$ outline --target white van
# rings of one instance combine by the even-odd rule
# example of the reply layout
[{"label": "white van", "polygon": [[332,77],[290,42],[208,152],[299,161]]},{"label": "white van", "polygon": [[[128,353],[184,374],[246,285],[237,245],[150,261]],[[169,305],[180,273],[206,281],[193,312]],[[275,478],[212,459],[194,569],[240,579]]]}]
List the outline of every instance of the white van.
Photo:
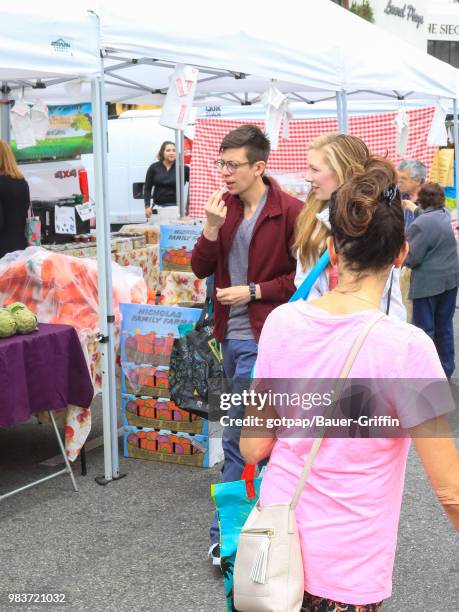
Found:
[{"label": "white van", "polygon": [[[168,140],[175,142],[175,134],[174,130],[161,126],[158,121],[161,109],[142,111],[128,111],[120,115],[119,119],[109,119],[108,124],[108,202],[111,224],[139,223],[145,221],[145,209],[143,195],[143,187],[148,167],[156,160],[156,156],[163,141]],[[93,174],[93,155],[83,155],[81,160],[87,169],[91,194],[95,189],[91,189]]]},{"label": "white van", "polygon": [[[146,221],[143,194],[144,181],[148,167],[157,160],[156,156],[163,141],[168,140],[175,142],[175,131],[159,125],[161,109],[128,111],[116,118],[108,120],[108,193],[107,204],[109,208],[110,224],[118,226],[128,223],[137,223]],[[31,188],[31,199],[49,199],[57,197],[67,197],[79,191],[78,174],[71,169],[87,168],[90,199],[94,198],[94,181],[93,154],[81,155],[81,160],[27,164],[21,165]],[[186,136],[192,140],[194,129],[194,121],[186,131]]]}]

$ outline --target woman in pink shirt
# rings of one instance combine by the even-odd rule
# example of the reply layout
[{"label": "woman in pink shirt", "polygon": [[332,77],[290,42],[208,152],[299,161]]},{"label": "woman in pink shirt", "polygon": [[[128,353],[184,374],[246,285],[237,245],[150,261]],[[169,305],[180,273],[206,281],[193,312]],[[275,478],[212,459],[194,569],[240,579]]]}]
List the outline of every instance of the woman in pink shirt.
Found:
[{"label": "woman in pink shirt", "polygon": [[[406,435],[370,432],[366,437],[324,437],[296,510],[303,557],[305,595],[302,610],[309,612],[332,610],[378,612],[383,600],[391,595],[393,567],[407,456],[411,437],[434,489],[455,528],[459,531],[459,458],[444,415],[454,408],[434,344],[422,330],[392,317],[384,316],[370,331],[351,369],[350,379],[378,379],[382,391],[377,403],[385,402],[392,414],[398,417]],[[333,195],[330,202],[331,237],[326,240],[332,263],[338,267],[339,280],[336,288],[324,296],[309,302],[300,301],[280,306],[268,316],[261,335],[255,374],[256,379],[283,379],[290,384],[295,378],[298,387],[308,379],[336,379],[355,340],[363,327],[379,308],[384,287],[392,266],[400,267],[407,253],[404,231],[404,218],[394,168],[388,161],[370,158],[366,164]],[[293,435],[279,428],[272,433],[267,429],[260,438],[245,430],[240,443],[241,452],[247,463],[255,464],[270,456],[260,493],[260,506],[290,502],[313,441],[306,431]],[[425,409],[428,385],[437,382],[446,392],[444,402],[436,391],[434,404]],[[396,392],[397,384],[411,381],[414,392],[408,397]],[[277,415],[292,415],[292,409],[275,407]],[[261,412],[254,406],[247,414],[259,416]],[[379,379],[391,379],[388,384]]]}]

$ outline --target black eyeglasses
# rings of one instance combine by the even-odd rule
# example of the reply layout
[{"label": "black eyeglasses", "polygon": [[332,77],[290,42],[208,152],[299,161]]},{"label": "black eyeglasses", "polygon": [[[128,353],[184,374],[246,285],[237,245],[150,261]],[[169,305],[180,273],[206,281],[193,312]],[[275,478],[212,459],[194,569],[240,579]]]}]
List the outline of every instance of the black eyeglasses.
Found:
[{"label": "black eyeglasses", "polygon": [[215,161],[215,165],[218,170],[221,171],[226,167],[229,173],[232,174],[240,167],[244,165],[249,165],[252,163],[248,161],[247,162],[225,161],[221,159],[219,159]]}]

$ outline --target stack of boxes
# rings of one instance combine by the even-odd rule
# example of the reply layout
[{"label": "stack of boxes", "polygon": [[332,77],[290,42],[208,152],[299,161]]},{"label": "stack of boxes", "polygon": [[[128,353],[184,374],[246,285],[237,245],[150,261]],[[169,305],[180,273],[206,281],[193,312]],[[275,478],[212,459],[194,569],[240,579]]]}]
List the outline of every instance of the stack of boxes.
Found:
[{"label": "stack of boxes", "polygon": [[173,305],[178,304],[186,306],[204,302],[206,295],[206,287],[205,280],[196,278],[191,269],[191,253],[202,231],[202,225],[196,222],[192,224],[182,224],[160,225],[160,251],[159,255],[160,263],[159,283],[160,303],[164,305]]},{"label": "stack of boxes", "polygon": [[210,467],[222,459],[221,439],[209,436],[209,421],[193,415],[177,406],[170,400],[168,384],[170,357],[175,337],[179,337],[179,326],[193,326],[197,321],[201,313],[200,309],[127,304],[122,306],[123,323],[121,336],[122,392],[122,418],[124,433],[124,455],[128,457],[162,461],[192,466]]}]

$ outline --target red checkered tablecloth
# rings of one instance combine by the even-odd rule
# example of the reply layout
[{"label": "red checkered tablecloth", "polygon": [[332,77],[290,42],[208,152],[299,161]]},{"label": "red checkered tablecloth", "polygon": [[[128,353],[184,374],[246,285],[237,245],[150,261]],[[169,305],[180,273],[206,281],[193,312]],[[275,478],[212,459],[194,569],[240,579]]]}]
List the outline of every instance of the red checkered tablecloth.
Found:
[{"label": "red checkered tablecloth", "polygon": [[[203,207],[209,196],[222,186],[221,174],[215,169],[214,163],[219,155],[219,146],[225,134],[243,123],[254,123],[263,128],[263,121],[242,121],[211,119],[201,119],[196,122],[195,136],[193,144],[193,158],[191,166],[189,214],[194,217],[204,217]],[[307,167],[307,144],[324,133],[336,132],[338,128],[337,119],[321,119],[319,120],[291,121],[289,125],[289,140],[280,140],[279,148],[271,153],[268,164],[268,170],[277,171],[304,171]],[[351,117],[349,118],[349,132],[363,139],[373,154],[388,156],[395,164],[401,159],[396,153],[396,130],[394,122],[397,112]],[[408,144],[405,158],[414,158],[424,162],[429,170],[436,147],[427,147],[427,137],[434,113],[434,108],[407,110],[410,122]]]}]

